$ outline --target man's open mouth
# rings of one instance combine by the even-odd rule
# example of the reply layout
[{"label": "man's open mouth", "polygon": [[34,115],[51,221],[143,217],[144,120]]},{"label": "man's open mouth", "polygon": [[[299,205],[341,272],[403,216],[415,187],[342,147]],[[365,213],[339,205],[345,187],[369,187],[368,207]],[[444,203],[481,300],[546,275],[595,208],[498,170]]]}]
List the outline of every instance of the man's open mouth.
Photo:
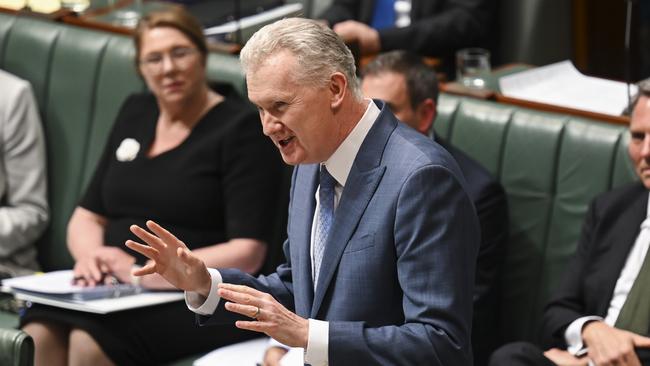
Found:
[{"label": "man's open mouth", "polygon": [[287,138],[279,141],[280,146],[284,147],[290,143],[295,137],[296,136],[291,136]]}]

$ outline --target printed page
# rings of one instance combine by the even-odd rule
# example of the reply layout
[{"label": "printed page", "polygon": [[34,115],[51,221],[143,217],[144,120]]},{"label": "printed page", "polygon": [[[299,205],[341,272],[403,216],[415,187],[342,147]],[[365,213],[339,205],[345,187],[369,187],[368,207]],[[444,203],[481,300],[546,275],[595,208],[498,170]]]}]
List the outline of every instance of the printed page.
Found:
[{"label": "printed page", "polygon": [[[557,63],[505,76],[499,79],[499,84],[503,95],[514,98],[599,113],[619,116],[628,104],[627,83],[587,76],[580,73],[569,60]],[[636,94],[637,88],[632,84],[630,91],[632,95]]]}]

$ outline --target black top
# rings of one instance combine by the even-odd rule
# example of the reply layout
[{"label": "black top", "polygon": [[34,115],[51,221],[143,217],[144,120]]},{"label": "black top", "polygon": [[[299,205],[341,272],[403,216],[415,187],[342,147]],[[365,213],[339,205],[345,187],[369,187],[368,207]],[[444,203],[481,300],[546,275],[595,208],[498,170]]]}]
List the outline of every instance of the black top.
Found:
[{"label": "black top", "polygon": [[[109,221],[105,231],[105,244],[125,248],[124,243],[127,238],[136,239],[128,229],[131,224],[143,225],[147,219],[152,219],[165,227],[184,241],[191,249],[224,242],[233,238],[253,238],[268,242],[272,239],[272,218],[277,212],[276,206],[282,171],[282,164],[278,153],[270,140],[263,136],[258,116],[249,105],[241,100],[229,97],[208,111],[195,126],[187,138],[177,147],[151,158],[146,155],[154,139],[159,112],[155,97],[150,94],[131,95],[124,103],[93,178],[80,204],[84,208],[106,217]],[[119,159],[116,152],[125,139],[134,139],[140,146],[135,156]],[[141,263],[145,258],[137,254]]]}]

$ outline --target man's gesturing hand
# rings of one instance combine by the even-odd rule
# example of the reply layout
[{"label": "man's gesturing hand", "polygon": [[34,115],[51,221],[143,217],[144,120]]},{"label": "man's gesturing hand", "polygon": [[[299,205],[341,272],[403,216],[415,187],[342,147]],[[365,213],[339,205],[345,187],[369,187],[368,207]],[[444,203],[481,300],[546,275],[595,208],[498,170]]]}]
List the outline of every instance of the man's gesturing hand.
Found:
[{"label": "man's gesturing hand", "polygon": [[147,221],[146,226],[153,234],[135,225],[130,226],[131,231],[148,245],[144,245],[130,240],[126,240],[126,246],[152,260],[148,264],[133,272],[134,275],[139,276],[155,273],[159,274],[175,287],[183,290],[196,292],[207,298],[211,285],[211,278],[206,266],[198,257],[194,256],[184,243],[168,231],[152,221]]},{"label": "man's gesturing hand", "polygon": [[221,298],[226,300],[225,309],[255,319],[251,321],[237,321],[235,324],[238,328],[261,332],[288,346],[306,348],[309,330],[309,321],[290,311],[268,294],[246,286],[222,283],[218,287],[218,293]]}]

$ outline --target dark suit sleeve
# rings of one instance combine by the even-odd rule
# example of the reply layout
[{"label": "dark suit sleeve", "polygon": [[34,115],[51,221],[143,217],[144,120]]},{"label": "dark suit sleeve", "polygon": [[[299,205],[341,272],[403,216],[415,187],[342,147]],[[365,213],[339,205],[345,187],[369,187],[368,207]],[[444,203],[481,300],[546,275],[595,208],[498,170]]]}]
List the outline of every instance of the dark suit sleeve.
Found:
[{"label": "dark suit sleeve", "polygon": [[[354,364],[367,365],[471,365],[469,332],[470,328],[475,263],[479,239],[478,222],[472,203],[453,174],[442,166],[427,166],[414,171],[400,189],[393,228],[396,262],[396,276],[403,293],[393,295],[402,297],[403,322],[398,325],[382,325],[350,321],[329,321],[329,364],[334,365]],[[431,182],[436,182],[434,189]]]},{"label": "dark suit sleeve", "polygon": [[411,26],[400,28],[390,28],[379,31],[382,52],[398,49],[403,49],[429,56],[442,56],[460,48],[479,45],[483,41],[489,30],[491,11],[494,0],[447,0],[440,11],[422,16],[413,15]]},{"label": "dark suit sleeve", "polygon": [[554,294],[545,309],[541,335],[544,348],[556,347],[565,348],[567,347],[564,337],[564,332],[570,323],[581,317],[595,314],[587,314],[584,296],[583,280],[586,276],[586,270],[590,260],[590,254],[594,247],[595,231],[599,221],[598,212],[598,199],[590,205],[578,244],[577,250],[567,266],[558,289]]},{"label": "dark suit sleeve", "polygon": [[486,187],[475,204],[481,228],[481,245],[476,276],[476,286],[474,294],[474,302],[481,302],[481,299],[486,296],[497,280],[497,274],[508,237],[508,209],[506,196],[504,190],[497,182],[494,182]]},{"label": "dark suit sleeve", "polygon": [[494,314],[498,314],[499,306],[498,296],[499,292],[499,282],[498,277],[503,261],[503,255],[507,244],[509,223],[507,199],[504,190],[498,182],[492,180],[480,193],[475,205],[479,219],[481,230],[481,244],[477,262],[476,277],[474,295],[474,310],[472,332],[472,342],[476,365],[481,364],[480,360],[487,361],[490,355],[497,345],[497,337],[494,337],[495,331],[498,331],[499,318]]}]

